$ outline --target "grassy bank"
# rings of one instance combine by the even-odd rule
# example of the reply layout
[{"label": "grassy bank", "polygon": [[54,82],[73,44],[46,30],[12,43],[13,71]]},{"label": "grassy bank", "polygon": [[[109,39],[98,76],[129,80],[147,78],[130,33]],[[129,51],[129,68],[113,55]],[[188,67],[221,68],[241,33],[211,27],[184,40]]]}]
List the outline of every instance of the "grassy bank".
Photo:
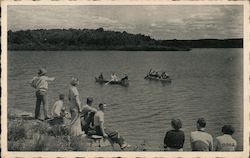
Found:
[{"label": "grassy bank", "polygon": [[[93,147],[93,140],[88,137],[71,137],[69,134],[69,125],[51,125],[45,122],[33,119],[32,117],[28,117],[8,116],[8,150],[11,151],[121,151],[118,145],[114,145],[114,148],[110,145],[99,147]],[[147,151],[147,145],[144,143],[125,149],[125,151]]]}]

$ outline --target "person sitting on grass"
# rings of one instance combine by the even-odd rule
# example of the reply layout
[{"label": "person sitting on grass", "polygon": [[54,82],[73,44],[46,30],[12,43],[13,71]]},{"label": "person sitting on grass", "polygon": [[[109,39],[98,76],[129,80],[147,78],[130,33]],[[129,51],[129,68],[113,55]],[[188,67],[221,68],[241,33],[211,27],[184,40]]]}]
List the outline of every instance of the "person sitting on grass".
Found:
[{"label": "person sitting on grass", "polygon": [[130,147],[130,145],[126,143],[122,136],[116,131],[114,130],[109,129],[104,127],[104,112],[106,108],[106,104],[99,103],[99,110],[95,113],[94,118],[94,124],[96,132],[96,134],[110,139],[112,142],[117,143],[118,143],[121,149],[123,150],[128,147]]},{"label": "person sitting on grass", "polygon": [[185,137],[184,132],[179,128],[182,128],[182,123],[180,119],[172,119],[171,124],[171,125],[173,129],[167,132],[164,139],[164,147],[166,151],[183,151],[183,147],[185,139]]},{"label": "person sitting on grass", "polygon": [[216,137],[216,148],[215,146],[216,151],[235,151],[237,146],[237,144],[236,140],[232,138],[232,136],[234,132],[234,128],[230,125],[225,125],[223,126],[221,132],[222,130],[223,135],[221,136]]},{"label": "person sitting on grass", "polygon": [[66,113],[65,112],[64,100],[65,96],[64,94],[60,94],[59,96],[59,100],[57,100],[54,104],[52,108],[52,113],[51,113],[53,117],[64,117]]}]

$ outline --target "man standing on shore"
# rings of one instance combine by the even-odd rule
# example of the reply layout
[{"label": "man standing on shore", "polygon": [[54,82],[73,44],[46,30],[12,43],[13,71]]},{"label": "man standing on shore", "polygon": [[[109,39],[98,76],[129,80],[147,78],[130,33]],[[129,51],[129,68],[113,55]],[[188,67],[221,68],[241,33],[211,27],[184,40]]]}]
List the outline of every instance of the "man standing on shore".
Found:
[{"label": "man standing on shore", "polygon": [[36,90],[36,100],[35,115],[35,119],[38,119],[40,115],[40,107],[42,102],[43,104],[44,114],[44,118],[45,120],[49,119],[47,112],[48,110],[48,100],[47,96],[48,86],[48,82],[46,81],[54,81],[55,79],[56,78],[52,77],[51,78],[47,76],[46,75],[47,72],[46,69],[42,68],[38,71],[38,75],[33,78],[31,82],[31,86],[35,88]]},{"label": "man standing on shore", "polygon": [[206,132],[205,131],[206,122],[204,118],[199,118],[196,125],[197,127],[197,131],[191,132],[190,140],[191,146],[192,151],[212,151],[213,149],[213,139],[211,135]]}]

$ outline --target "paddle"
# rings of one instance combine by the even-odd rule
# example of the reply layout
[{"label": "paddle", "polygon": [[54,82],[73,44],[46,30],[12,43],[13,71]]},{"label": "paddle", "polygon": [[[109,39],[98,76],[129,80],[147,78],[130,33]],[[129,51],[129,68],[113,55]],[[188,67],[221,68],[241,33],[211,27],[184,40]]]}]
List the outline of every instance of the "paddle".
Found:
[{"label": "paddle", "polygon": [[151,73],[152,69],[152,67],[148,73],[148,75]]},{"label": "paddle", "polygon": [[110,81],[104,84],[104,85],[108,85],[112,80],[110,80]]}]

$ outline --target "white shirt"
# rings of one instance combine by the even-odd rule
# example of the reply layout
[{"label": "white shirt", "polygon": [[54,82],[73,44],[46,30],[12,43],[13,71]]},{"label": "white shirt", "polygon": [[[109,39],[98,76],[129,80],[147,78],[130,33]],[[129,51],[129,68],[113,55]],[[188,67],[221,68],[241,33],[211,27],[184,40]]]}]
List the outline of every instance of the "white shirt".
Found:
[{"label": "white shirt", "polygon": [[114,81],[118,81],[118,77],[114,74],[112,75],[111,76],[111,80]]},{"label": "white shirt", "polygon": [[100,126],[102,121],[104,124],[104,115],[103,111],[97,111],[94,116],[94,125],[96,126]]},{"label": "white shirt", "polygon": [[33,78],[31,82],[31,86],[35,88],[36,90],[47,91],[48,89],[48,82],[46,81],[50,81],[54,80],[54,78],[50,78],[46,76],[37,76]]},{"label": "white shirt", "polygon": [[236,149],[237,144],[236,140],[233,139],[231,135],[225,134],[224,135],[216,137],[216,143],[217,141],[216,150],[219,151],[235,151]]},{"label": "white shirt", "polygon": [[65,109],[65,107],[63,105],[63,101],[61,100],[59,100],[55,102],[52,109],[52,115],[55,117],[57,117],[61,115],[61,111]]}]

